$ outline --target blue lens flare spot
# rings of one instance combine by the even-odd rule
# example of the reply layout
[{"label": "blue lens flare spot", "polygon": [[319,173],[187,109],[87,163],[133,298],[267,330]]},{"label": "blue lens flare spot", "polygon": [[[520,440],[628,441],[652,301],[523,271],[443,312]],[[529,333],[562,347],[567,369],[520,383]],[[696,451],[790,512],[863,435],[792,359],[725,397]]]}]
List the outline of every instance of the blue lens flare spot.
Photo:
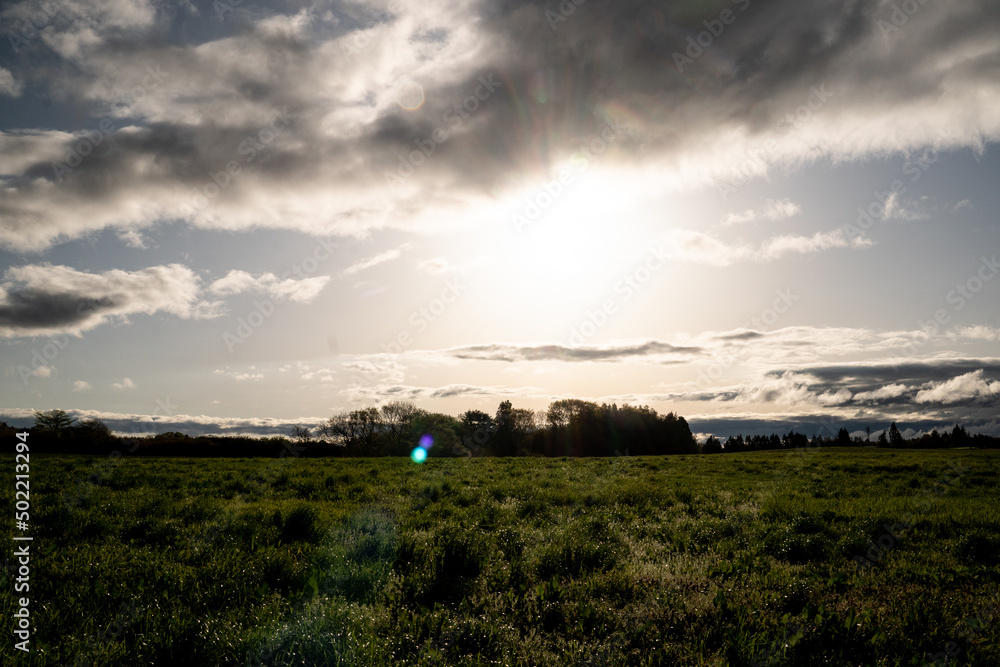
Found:
[{"label": "blue lens flare spot", "polygon": [[433,438],[430,434],[426,434],[421,437],[419,443],[420,447],[426,450],[430,448],[433,444]]},{"label": "blue lens flare spot", "polygon": [[422,447],[416,447],[411,454],[411,459],[416,463],[422,463],[426,460],[427,456],[427,450]]}]

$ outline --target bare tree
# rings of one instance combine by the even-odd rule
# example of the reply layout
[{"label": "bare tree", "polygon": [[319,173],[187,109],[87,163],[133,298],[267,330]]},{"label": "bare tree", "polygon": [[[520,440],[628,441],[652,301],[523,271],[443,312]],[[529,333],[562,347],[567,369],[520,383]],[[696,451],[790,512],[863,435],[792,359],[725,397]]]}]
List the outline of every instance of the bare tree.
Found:
[{"label": "bare tree", "polygon": [[313,436],[311,428],[297,425],[292,428],[292,437],[297,443],[303,444],[312,440]]},{"label": "bare tree", "polygon": [[384,432],[385,442],[384,452],[391,455],[404,455],[412,448],[413,444],[409,442],[412,435],[411,430],[415,419],[423,412],[410,402],[397,401],[385,404],[380,409]]},{"label": "bare tree", "polygon": [[350,454],[361,456],[375,456],[382,453],[384,426],[380,411],[376,408],[366,408],[331,417],[319,430],[319,434],[329,441],[336,445],[345,447]]}]

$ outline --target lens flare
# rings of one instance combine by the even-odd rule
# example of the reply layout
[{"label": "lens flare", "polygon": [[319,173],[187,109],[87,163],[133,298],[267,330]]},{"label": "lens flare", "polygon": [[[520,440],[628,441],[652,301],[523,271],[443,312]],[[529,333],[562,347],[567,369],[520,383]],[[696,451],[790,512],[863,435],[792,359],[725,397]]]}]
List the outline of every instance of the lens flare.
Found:
[{"label": "lens flare", "polygon": [[427,456],[427,450],[421,447],[417,447],[412,451],[411,455],[411,459],[416,463],[422,463],[426,460]]},{"label": "lens flare", "polygon": [[423,87],[414,81],[410,80],[404,80],[397,85],[396,92],[396,101],[402,109],[409,111],[415,111],[421,108],[425,101],[425,96]]},{"label": "lens flare", "polygon": [[433,444],[433,438],[430,434],[422,435],[419,441],[419,446],[427,451]]}]

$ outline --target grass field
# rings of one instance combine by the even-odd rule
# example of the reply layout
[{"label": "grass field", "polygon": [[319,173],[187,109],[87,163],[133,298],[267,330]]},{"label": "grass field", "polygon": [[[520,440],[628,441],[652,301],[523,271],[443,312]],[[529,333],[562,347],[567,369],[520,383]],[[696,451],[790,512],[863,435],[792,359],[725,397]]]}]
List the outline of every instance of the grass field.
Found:
[{"label": "grass field", "polygon": [[[31,654],[24,655],[3,642],[3,664],[68,665],[418,665],[925,665],[952,652],[951,664],[1000,665],[1000,451],[826,449],[701,456],[595,459],[432,459],[420,466],[404,459],[176,459],[34,456],[32,462]],[[15,609],[12,549],[6,547],[1,609],[9,624]],[[2,510],[14,517],[12,492],[6,493]]]}]

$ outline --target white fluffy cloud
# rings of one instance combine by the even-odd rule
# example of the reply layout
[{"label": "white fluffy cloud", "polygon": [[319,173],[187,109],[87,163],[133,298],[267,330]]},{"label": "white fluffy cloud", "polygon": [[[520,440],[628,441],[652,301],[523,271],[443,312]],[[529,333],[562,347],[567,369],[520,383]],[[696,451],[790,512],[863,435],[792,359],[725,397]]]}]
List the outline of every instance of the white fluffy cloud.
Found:
[{"label": "white fluffy cloud", "polygon": [[136,383],[126,376],[121,382],[116,382],[111,385],[114,389],[121,391],[133,390],[137,387]]},{"label": "white fluffy cloud", "polygon": [[723,225],[727,226],[747,223],[760,220],[777,221],[792,217],[801,212],[801,206],[786,198],[779,200],[767,199],[762,207],[758,209],[748,209],[740,213],[729,214],[723,220]]},{"label": "white fluffy cloud", "polygon": [[381,264],[395,260],[401,257],[403,253],[412,247],[412,243],[406,243],[399,247],[388,250],[371,256],[358,261],[339,272],[342,277],[351,276]]},{"label": "white fluffy cloud", "polygon": [[863,236],[851,238],[841,229],[829,232],[818,232],[810,236],[796,235],[784,235],[773,237],[759,244],[730,244],[713,235],[691,230],[674,230],[665,235],[666,253],[675,259],[718,266],[726,266],[743,261],[766,262],[776,260],[789,255],[814,253],[832,249],[858,249],[870,247],[874,242]]},{"label": "white fluffy cloud", "polygon": [[875,390],[857,393],[854,397],[855,400],[860,402],[871,401],[876,401],[893,398],[897,398],[904,395],[911,390],[904,384],[895,383],[883,386]]},{"label": "white fluffy cloud", "polygon": [[917,393],[915,400],[920,403],[938,403],[951,404],[967,401],[971,399],[992,397],[1000,394],[1000,381],[990,381],[984,377],[984,370],[976,370],[940,383],[934,383]]},{"label": "white fluffy cloud", "polygon": [[15,79],[12,73],[6,69],[0,66],[0,95],[4,95],[15,98],[20,96],[23,91],[23,85]]},{"label": "white fluffy cloud", "polygon": [[321,276],[299,279],[287,278],[281,279],[272,273],[265,273],[255,277],[246,271],[238,270],[231,270],[227,275],[213,282],[209,287],[210,291],[220,294],[227,295],[248,292],[265,293],[277,298],[286,299],[298,303],[308,303],[315,299],[330,280],[329,276]]}]

